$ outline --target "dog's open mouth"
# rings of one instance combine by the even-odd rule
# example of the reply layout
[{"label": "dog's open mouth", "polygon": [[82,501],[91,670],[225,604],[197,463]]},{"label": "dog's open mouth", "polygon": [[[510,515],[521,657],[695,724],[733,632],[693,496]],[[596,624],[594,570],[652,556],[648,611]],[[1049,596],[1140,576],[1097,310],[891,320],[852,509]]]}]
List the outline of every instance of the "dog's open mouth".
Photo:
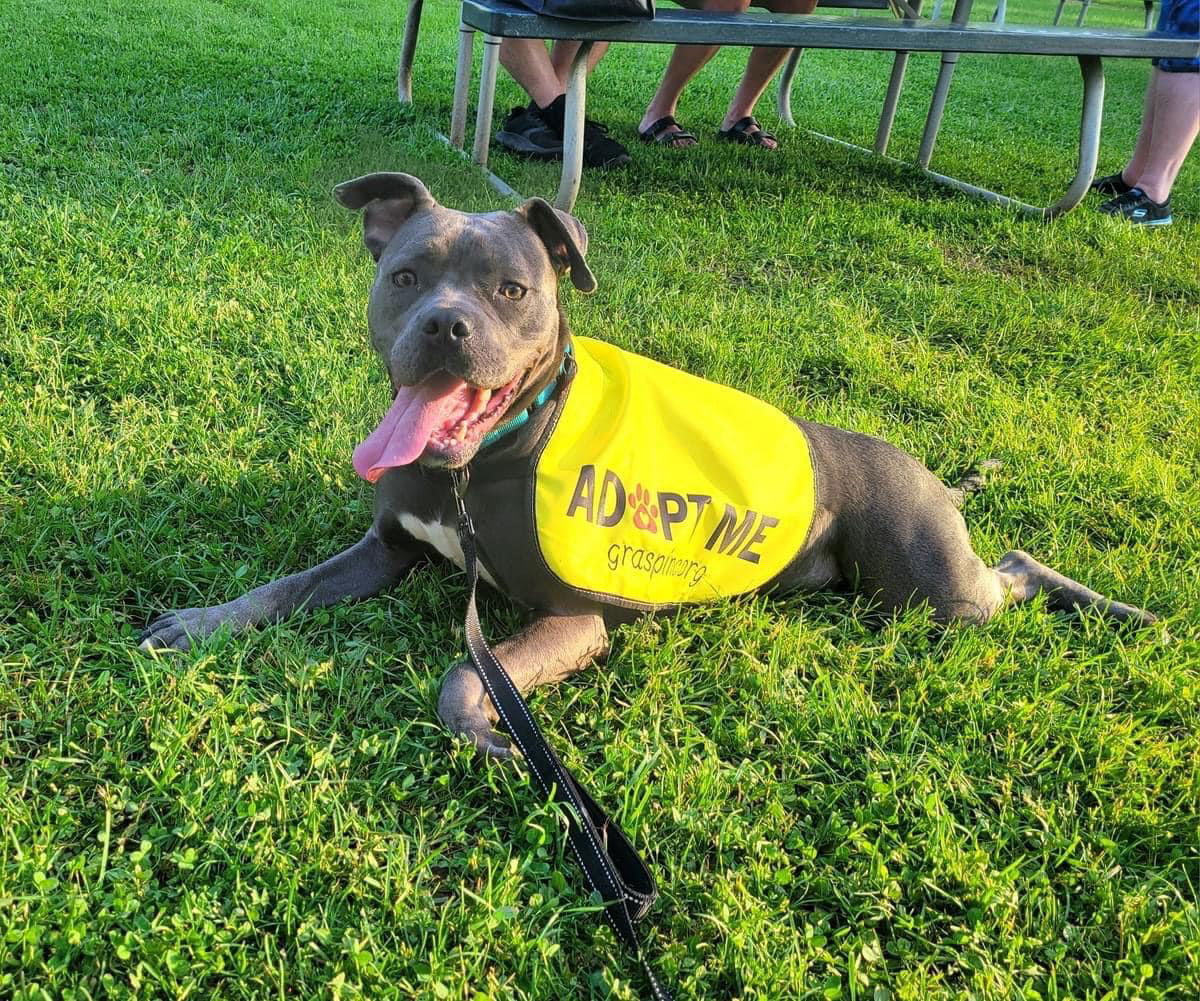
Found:
[{"label": "dog's open mouth", "polygon": [[390,409],[378,426],[355,450],[353,460],[358,475],[374,484],[388,469],[412,463],[428,453],[452,466],[459,457],[473,453],[483,438],[501,418],[529,373],[523,372],[503,386],[493,390],[476,386],[445,372],[436,372],[417,385],[400,387]]}]

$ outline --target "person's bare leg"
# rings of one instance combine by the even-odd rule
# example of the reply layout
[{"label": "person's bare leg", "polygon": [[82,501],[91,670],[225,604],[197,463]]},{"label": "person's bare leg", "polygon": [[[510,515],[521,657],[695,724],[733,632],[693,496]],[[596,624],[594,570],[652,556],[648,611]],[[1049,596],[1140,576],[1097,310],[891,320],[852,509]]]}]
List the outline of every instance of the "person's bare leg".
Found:
[{"label": "person's bare leg", "polygon": [[[1200,130],[1200,72],[1165,72],[1156,66],[1148,89],[1147,116],[1153,118],[1144,155],[1138,161],[1138,153],[1143,144],[1141,133],[1132,163],[1123,173],[1126,182],[1141,189],[1153,201],[1163,203],[1168,199],[1176,177]],[[1153,110],[1149,106],[1150,91],[1153,91]]]},{"label": "person's bare leg", "polygon": [[537,39],[503,38],[500,47],[500,62],[505,69],[539,107],[546,107],[565,91],[565,87],[559,80],[544,42]]},{"label": "person's bare leg", "polygon": [[[675,115],[679,99],[685,87],[718,51],[720,46],[688,45],[678,45],[674,49],[659,87],[651,100],[638,126],[640,134],[662,118]],[[750,0],[705,0],[705,2],[684,2],[682,6],[709,11],[740,13],[746,10],[750,4]],[[680,139],[677,144],[671,141],[670,145],[684,148],[695,144],[695,139]],[[684,130],[677,126],[666,130],[667,136]]]},{"label": "person's bare leg", "polygon": [[[719,46],[678,45],[674,49],[659,87],[652,98],[638,126],[639,133],[643,133],[656,122],[665,117],[675,115],[678,102],[684,88],[713,56],[718,50]],[[669,144],[680,148],[695,145],[695,139],[682,139]],[[675,126],[667,130],[668,135],[684,131],[681,127]]]},{"label": "person's bare leg", "polygon": [[1134,179],[1139,176],[1149,156],[1150,144],[1154,128],[1155,97],[1159,71],[1154,67],[1144,97],[1143,112],[1137,140],[1129,161],[1121,172],[1121,178],[1127,185],[1134,186]]},{"label": "person's bare leg", "polygon": [[[746,117],[752,115],[754,107],[771,80],[790,54],[790,49],[770,47],[757,47],[752,50],[745,71],[720,127],[723,131],[727,130]],[[809,14],[816,8],[816,0],[775,0],[762,5],[776,13]],[[779,144],[773,139],[764,137],[761,144],[767,148],[774,148]]]},{"label": "person's bare leg", "polygon": [[[576,41],[556,41],[550,51],[550,61],[558,81],[558,93],[565,93],[569,74],[570,68],[580,44]],[[589,54],[587,64],[587,71],[589,75],[607,50],[609,42],[594,42]]]},{"label": "person's bare leg", "polygon": [[[544,109],[566,91],[567,74],[579,46],[579,42],[556,42],[548,53],[544,40],[505,38],[501,40],[500,63],[538,106]],[[588,73],[592,70],[608,47],[608,42],[594,44],[588,59]]]},{"label": "person's bare leg", "polygon": [[[752,115],[754,107],[774,75],[789,55],[789,49],[760,47],[752,50],[745,72],[720,126],[721,131],[727,131],[743,119]],[[766,148],[777,148],[777,140],[764,135],[760,144]]]}]

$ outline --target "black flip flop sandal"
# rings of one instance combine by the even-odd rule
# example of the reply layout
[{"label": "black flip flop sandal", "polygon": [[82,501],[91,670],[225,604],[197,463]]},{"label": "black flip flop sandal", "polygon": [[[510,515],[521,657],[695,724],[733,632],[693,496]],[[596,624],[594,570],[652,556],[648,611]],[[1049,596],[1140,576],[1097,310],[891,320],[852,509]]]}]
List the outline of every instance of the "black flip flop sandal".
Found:
[{"label": "black flip flop sandal", "polygon": [[766,146],[765,139],[778,143],[777,138],[773,135],[764,131],[756,120],[750,115],[740,120],[727,130],[718,130],[717,135],[719,139],[746,145],[768,148],[779,148]]},{"label": "black flip flop sandal", "polygon": [[[693,134],[682,130],[677,121],[673,116],[668,115],[655,121],[644,131],[639,131],[639,137],[643,142],[656,144],[680,149],[689,147],[677,145],[677,141],[683,139],[691,140],[691,146],[698,143],[697,137]],[[668,131],[673,125],[677,131]]]}]

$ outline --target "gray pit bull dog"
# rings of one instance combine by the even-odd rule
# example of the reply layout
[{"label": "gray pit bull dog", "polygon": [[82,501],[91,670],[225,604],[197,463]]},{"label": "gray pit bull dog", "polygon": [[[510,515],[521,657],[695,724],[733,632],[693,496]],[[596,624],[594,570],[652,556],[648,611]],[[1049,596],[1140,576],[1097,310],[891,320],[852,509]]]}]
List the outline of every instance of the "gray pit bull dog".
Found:
[{"label": "gray pit bull dog", "polygon": [[[607,654],[608,628],[657,603],[624,599],[552,571],[539,547],[531,482],[567,400],[578,411],[588,403],[571,387],[585,341],[573,342],[558,301],[558,277],[568,275],[579,291],[594,291],[595,280],[585,260],[587,236],[579,221],[534,198],[512,211],[470,215],[440,206],[419,179],[402,173],[376,173],[339,185],[334,195],[347,208],[364,211],[364,243],[378,264],[367,310],[372,343],[392,381],[393,403],[382,423],[355,452],[355,468],[375,485],[374,522],[361,541],[316,567],[267,584],[223,605],[170,612],[154,620],[141,637],[144,649],[182,649],[221,626],[240,629],[339,601],[371,597],[399,583],[430,548],[463,567],[450,470],[471,464],[466,501],[472,515],[485,579],[534,612],[530,625],[495,648],[521,692],[566,677]],[[783,417],[783,459],[754,477],[779,481],[794,458],[812,466],[804,533],[760,586],[775,591],[856,586],[888,612],[926,601],[938,620],[984,623],[1005,605],[1045,593],[1054,609],[1094,608],[1112,620],[1149,624],[1153,615],[1103,596],[1014,550],[992,569],[974,553],[953,493],[914,458],[873,437]],[[612,524],[637,502],[640,531],[660,544],[679,537],[687,512],[718,518],[722,499],[708,494],[659,494],[656,506],[590,465],[581,467],[567,514],[585,515],[589,526]],[[448,727],[493,756],[510,754],[508,740],[494,729],[497,716],[474,669],[465,660],[450,670],[442,685],[437,712]],[[739,516],[730,502],[707,541],[708,554],[723,552],[737,572],[759,569],[760,546],[781,518]],[[608,547],[656,572],[673,573],[673,557],[623,546]],[[701,562],[678,561],[680,579],[692,584],[704,574]],[[662,379],[691,377],[662,367]]]}]

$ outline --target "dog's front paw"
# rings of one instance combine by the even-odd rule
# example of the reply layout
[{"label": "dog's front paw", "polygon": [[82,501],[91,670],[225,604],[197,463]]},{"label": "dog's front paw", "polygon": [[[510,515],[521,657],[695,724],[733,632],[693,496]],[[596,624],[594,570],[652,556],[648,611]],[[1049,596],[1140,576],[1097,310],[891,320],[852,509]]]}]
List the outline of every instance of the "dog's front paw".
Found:
[{"label": "dog's front paw", "polygon": [[496,758],[510,759],[515,753],[508,738],[493,728],[498,718],[494,707],[477,673],[471,665],[464,662],[453,667],[444,678],[439,696],[437,710],[439,717],[452,733],[470,739],[477,750]]},{"label": "dog's front paw", "polygon": [[223,613],[224,605],[202,608],[194,608],[174,611],[163,614],[151,622],[139,637],[139,648],[145,651],[168,651],[187,652],[192,644],[214,633],[229,617]]}]

